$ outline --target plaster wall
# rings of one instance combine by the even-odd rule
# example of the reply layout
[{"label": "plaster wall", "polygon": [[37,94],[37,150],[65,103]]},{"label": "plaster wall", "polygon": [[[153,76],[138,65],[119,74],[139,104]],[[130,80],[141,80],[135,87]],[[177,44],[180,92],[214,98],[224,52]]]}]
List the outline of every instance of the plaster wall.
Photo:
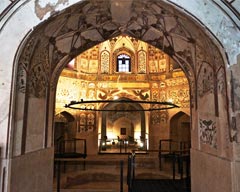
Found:
[{"label": "plaster wall", "polygon": [[236,11],[240,12],[240,1],[238,0],[237,1],[233,1],[231,5],[235,8],[233,9],[236,9]]},{"label": "plaster wall", "polygon": [[[12,159],[11,160],[11,170],[12,174],[11,175],[10,184],[8,187],[8,191],[15,192],[48,192],[52,191],[53,175],[53,152],[54,152],[53,148],[49,148],[47,149],[40,150],[32,153],[28,153],[24,155],[16,157]],[[43,170],[50,170],[48,171],[41,171]]]},{"label": "plaster wall", "polygon": [[237,192],[240,190],[238,189],[234,189],[233,191],[232,181],[232,177],[231,173],[232,167],[232,162],[226,159],[222,159],[216,156],[204,153],[200,151],[193,149],[191,151],[191,162],[198,162],[196,163],[191,163],[191,172],[192,184],[191,182],[192,189],[190,189],[194,192],[216,192],[214,191],[223,192],[228,192],[232,191]]},{"label": "plaster wall", "polygon": [[[233,12],[231,12],[227,5],[222,2],[224,1],[219,1],[215,0],[211,1],[207,0],[196,1],[180,0],[168,0],[171,2],[176,4],[189,12],[211,31],[223,45],[228,56],[230,64],[236,63],[236,58],[240,51],[239,40],[240,36],[239,30],[236,26],[232,25],[234,21],[240,27],[240,21]],[[239,10],[238,4],[240,4],[240,0],[236,0],[235,3],[229,4],[229,6],[233,6],[233,8]],[[236,32],[235,36],[230,34],[235,31]],[[223,8],[224,12],[218,10]],[[224,52],[221,53],[225,54]]]},{"label": "plaster wall", "polygon": [[233,174],[233,178],[234,182],[232,183],[234,183],[233,187],[233,191],[237,192],[240,191],[240,182],[239,184],[240,178],[240,162],[238,161],[234,162],[233,162],[232,166]]},{"label": "plaster wall", "polygon": [[231,87],[231,95],[230,93],[231,99],[232,114],[231,119],[231,125],[232,131],[231,129],[231,134],[234,139],[235,142],[233,144],[233,155],[235,160],[240,161],[240,117],[240,81],[239,77],[240,71],[240,55],[238,55],[237,60],[237,64],[231,66],[228,74],[229,78],[231,81],[232,82]]},{"label": "plaster wall", "polygon": [[[44,125],[45,120],[46,108],[45,110],[46,104],[44,103],[46,103],[45,99],[41,99],[31,98],[30,100],[29,98],[28,117],[32,117],[27,119],[27,123],[26,150],[27,152],[36,151],[40,149],[44,146],[44,137],[45,123]],[[33,115],[33,117],[30,116]]]},{"label": "plaster wall", "polygon": [[1,3],[0,9],[0,13],[4,11],[4,9],[6,9],[11,3],[11,1],[7,0],[3,0]]}]

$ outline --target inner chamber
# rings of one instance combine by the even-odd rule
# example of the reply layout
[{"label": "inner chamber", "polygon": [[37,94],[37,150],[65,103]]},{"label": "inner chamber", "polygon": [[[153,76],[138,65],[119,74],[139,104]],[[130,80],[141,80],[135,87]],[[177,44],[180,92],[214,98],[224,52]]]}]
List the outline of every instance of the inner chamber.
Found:
[{"label": "inner chamber", "polygon": [[[189,157],[190,142],[190,108],[189,83],[180,66],[171,58],[159,49],[142,41],[126,35],[120,35],[97,45],[77,56],[65,67],[60,76],[57,87],[56,98],[54,135],[55,151],[55,169],[58,161],[64,158],[64,174],[60,182],[67,188],[94,188],[94,182],[100,182],[108,185],[111,180],[113,190],[119,187],[121,168],[125,170],[122,178],[127,177],[127,168],[129,155],[136,155],[136,168],[135,177],[141,179],[181,179],[187,176],[185,169],[181,171],[181,166],[189,167],[186,162],[176,163],[179,170],[175,171],[175,161],[183,154]],[[65,106],[75,103],[76,110]],[[130,187],[123,178],[123,187]],[[104,164],[111,170],[109,174]],[[125,166],[121,166],[121,162],[125,162]],[[102,177],[98,178],[99,170]],[[56,186],[58,182],[55,177]],[[77,165],[77,169],[72,167]]]}]

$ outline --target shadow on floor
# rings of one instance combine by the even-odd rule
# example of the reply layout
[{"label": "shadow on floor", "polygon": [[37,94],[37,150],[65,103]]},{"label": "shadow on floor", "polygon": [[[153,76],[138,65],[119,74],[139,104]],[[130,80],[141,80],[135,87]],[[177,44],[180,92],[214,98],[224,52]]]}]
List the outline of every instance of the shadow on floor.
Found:
[{"label": "shadow on floor", "polygon": [[154,180],[146,179],[138,179],[133,181],[133,186],[131,190],[128,191],[131,192],[190,192],[190,185],[189,181],[185,179],[181,180],[163,179],[152,179]]}]

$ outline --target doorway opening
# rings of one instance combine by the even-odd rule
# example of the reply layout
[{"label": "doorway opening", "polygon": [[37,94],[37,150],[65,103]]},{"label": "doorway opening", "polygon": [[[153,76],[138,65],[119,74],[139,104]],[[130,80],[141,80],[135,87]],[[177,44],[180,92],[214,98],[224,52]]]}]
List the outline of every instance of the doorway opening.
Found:
[{"label": "doorway opening", "polygon": [[120,102],[122,103],[111,103],[105,106],[104,106],[103,110],[110,110],[101,112],[102,117],[100,137],[99,149],[99,153],[108,153],[112,154],[117,153],[123,154],[121,153],[132,153],[133,151],[138,152],[144,152],[144,150],[147,150],[148,142],[148,132],[146,132],[146,128],[145,117],[145,113],[142,106],[138,103],[134,102],[131,103],[131,99],[125,98],[119,98],[119,100],[126,101],[130,101],[126,103]]},{"label": "doorway opening", "polygon": [[[146,178],[151,173],[151,178],[168,178],[172,179],[172,166],[167,165],[166,169],[160,170],[159,165],[159,143],[161,139],[169,139],[169,135],[171,124],[170,116],[180,113],[181,110],[190,111],[189,104],[190,102],[188,81],[185,76],[179,65],[175,62],[167,55],[160,50],[148,44],[141,41],[125,35],[121,35],[95,46],[76,57],[62,72],[58,83],[56,97],[56,107],[55,111],[59,113],[66,110],[74,117],[74,121],[68,127],[65,136],[66,140],[73,139],[82,139],[86,141],[87,154],[86,158],[79,160],[78,167],[73,168],[76,164],[76,159],[66,163],[64,178],[65,184],[68,188],[75,187],[80,188],[90,184],[94,187],[93,180],[89,180],[99,174],[98,169],[100,169],[102,174],[106,180],[101,182],[110,182],[106,179],[110,173],[103,173],[106,168],[102,165],[102,161],[109,161],[108,167],[119,165],[119,160],[123,160],[125,167],[125,173],[124,177],[126,177],[128,155],[134,153],[140,155],[136,160],[140,167],[136,168],[136,178]],[[102,100],[106,101],[115,99],[133,101],[151,101],[172,102],[181,108],[171,109],[143,111],[147,108],[157,109],[159,104],[121,103],[111,103],[107,104],[89,103],[84,103],[83,108],[88,110],[78,110],[62,107],[72,101],[81,101]],[[117,69],[117,58],[119,54],[127,54],[131,59],[131,72],[119,72]],[[110,178],[113,177],[119,178],[120,170],[116,170],[117,175],[111,175]],[[84,177],[89,179],[84,179],[86,183],[82,184],[79,179]],[[176,171],[176,178],[180,178],[179,173]],[[96,175],[91,177],[90,171]],[[100,109],[103,111],[98,111],[94,109]],[[114,184],[118,186],[118,181]],[[161,79],[157,78],[161,75]],[[136,51],[136,44],[138,47]]]}]

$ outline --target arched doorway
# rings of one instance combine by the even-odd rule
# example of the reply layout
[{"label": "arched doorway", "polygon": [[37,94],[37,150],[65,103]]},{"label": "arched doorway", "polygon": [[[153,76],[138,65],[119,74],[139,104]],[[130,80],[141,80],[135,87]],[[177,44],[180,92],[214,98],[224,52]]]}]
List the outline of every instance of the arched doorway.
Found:
[{"label": "arched doorway", "polygon": [[66,111],[62,111],[62,112],[56,114],[54,118],[54,144],[56,144],[58,139],[65,138],[69,137],[70,133],[68,131],[72,125],[70,124],[75,120],[74,116]]},{"label": "arched doorway", "polygon": [[[44,25],[45,30],[40,27],[30,36],[30,40],[26,42],[25,46],[19,60],[17,97],[16,112],[18,117],[24,119],[22,123],[18,124],[20,133],[15,135],[15,144],[14,156],[22,155],[32,151],[53,146],[51,140],[52,136],[52,132],[50,128],[52,124],[53,108],[54,86],[62,68],[73,56],[85,49],[108,37],[115,32],[119,34],[123,32],[134,34],[137,32],[139,38],[161,48],[178,61],[189,79],[191,87],[192,105],[192,111],[193,117],[196,122],[193,127],[192,135],[196,138],[194,157],[203,156],[209,151],[214,155],[218,154],[217,148],[211,146],[211,141],[207,140],[201,140],[202,137],[198,135],[200,126],[204,122],[219,122],[221,116],[221,124],[217,123],[220,131],[216,134],[227,135],[228,130],[223,127],[229,127],[228,116],[227,110],[224,112],[219,112],[219,108],[227,109],[226,76],[225,66],[217,47],[210,43],[212,41],[202,32],[198,26],[194,25],[189,21],[189,25],[192,30],[190,35],[184,30],[179,30],[181,26],[181,17],[171,17],[175,22],[176,25],[169,27],[173,30],[166,30],[163,34],[161,30],[156,30],[150,27],[160,26],[162,17],[157,17],[159,20],[154,20],[155,26],[148,23],[145,15],[142,19],[144,25],[149,27],[147,32],[145,27],[138,27],[134,28],[134,23],[129,23],[128,27],[129,31],[122,28],[117,28],[123,31],[119,31],[110,27],[102,38],[96,30],[89,29],[90,34],[95,34],[93,40],[84,32],[88,26],[84,19],[79,22],[84,24],[85,28],[80,30],[83,42],[78,38],[79,33],[74,34],[75,44],[71,44],[73,38],[64,38],[64,32],[68,30],[55,31],[56,24],[53,19]],[[33,106],[41,108],[40,116],[34,120],[30,117],[34,110]],[[220,151],[223,152],[223,156],[228,156],[228,151],[220,146]],[[211,50],[215,50],[210,57],[207,50],[202,47],[207,47]],[[196,43],[191,40],[197,40],[198,32],[203,36]],[[216,169],[212,168],[207,174],[211,175]],[[163,14],[174,14],[164,9]],[[192,52],[195,52],[199,57],[193,58]],[[208,185],[201,175],[199,179]],[[211,106],[210,110],[202,107],[203,106]],[[205,57],[208,58],[208,63],[203,62]],[[162,7],[157,4],[155,4],[159,9],[159,13]],[[40,37],[40,34],[46,34],[46,37]],[[179,39],[176,37],[179,35],[185,38]],[[221,144],[226,145],[223,141],[218,140]],[[218,103],[218,99],[222,99],[222,103]],[[221,87],[217,86],[216,82],[222,85]],[[57,19],[64,19],[65,15]],[[21,141],[17,140],[20,134]],[[175,45],[173,50],[171,42]],[[194,65],[196,70],[191,70]],[[39,140],[35,140],[37,134]],[[197,164],[193,164],[197,170]],[[12,171],[18,168],[12,167]],[[203,39],[208,40],[201,43]],[[200,149],[202,153],[197,153]],[[104,19],[109,17],[100,17]],[[179,34],[174,36],[171,34]],[[45,69],[53,69],[49,71]],[[77,10],[84,10],[75,8]],[[100,20],[100,22],[107,20]],[[52,25],[46,26],[51,23]],[[106,30],[105,27],[102,31]],[[81,8],[85,6],[81,5]],[[195,74],[195,80],[193,74]],[[218,159],[213,160],[218,161]]]},{"label": "arched doorway", "polygon": [[[101,141],[105,142],[106,138],[111,141],[110,146],[114,147],[116,141],[119,144],[116,150],[110,150],[110,152],[125,153],[130,153],[134,150],[143,149],[147,150],[146,135],[146,131],[145,114],[142,106],[138,103],[111,103],[103,107],[104,110],[112,110],[109,112],[102,112],[101,135]],[[119,100],[125,101],[131,101],[131,99],[125,98],[119,98]],[[124,144],[126,149],[121,150],[123,147]],[[132,110],[129,113],[128,110]],[[100,142],[100,147],[102,144]]]},{"label": "arched doorway", "polygon": [[190,116],[186,114],[183,112],[179,112],[173,116],[170,121],[170,139],[175,140],[173,141],[184,142],[188,142],[190,145],[191,140],[191,136],[190,121]]}]

